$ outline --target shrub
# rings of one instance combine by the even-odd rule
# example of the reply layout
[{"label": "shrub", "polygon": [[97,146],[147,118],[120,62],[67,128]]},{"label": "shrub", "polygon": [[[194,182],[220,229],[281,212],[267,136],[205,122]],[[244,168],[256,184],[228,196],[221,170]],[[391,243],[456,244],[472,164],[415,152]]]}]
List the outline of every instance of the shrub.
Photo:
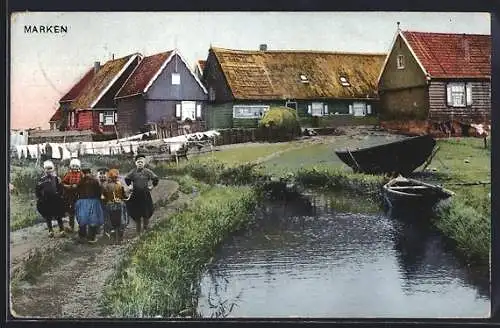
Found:
[{"label": "shrub", "polygon": [[296,112],[286,107],[274,107],[267,111],[264,115],[259,123],[259,128],[262,136],[267,137],[267,141],[286,141],[291,140],[300,135],[301,129]]}]

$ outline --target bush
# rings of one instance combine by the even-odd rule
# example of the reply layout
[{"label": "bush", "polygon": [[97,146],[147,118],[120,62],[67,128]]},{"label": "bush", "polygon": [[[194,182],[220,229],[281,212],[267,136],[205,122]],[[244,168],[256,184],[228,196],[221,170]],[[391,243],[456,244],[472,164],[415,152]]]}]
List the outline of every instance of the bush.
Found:
[{"label": "bush", "polygon": [[286,107],[274,107],[265,113],[262,119],[259,123],[259,129],[261,130],[261,134],[269,141],[287,141],[292,140],[298,136],[300,136],[301,129],[296,112]]}]

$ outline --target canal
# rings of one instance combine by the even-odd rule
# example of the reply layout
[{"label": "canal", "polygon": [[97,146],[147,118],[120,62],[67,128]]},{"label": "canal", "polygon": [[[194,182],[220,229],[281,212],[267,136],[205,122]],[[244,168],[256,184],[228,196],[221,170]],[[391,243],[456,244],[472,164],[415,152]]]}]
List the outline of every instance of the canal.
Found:
[{"label": "canal", "polygon": [[205,317],[328,317],[369,318],[373,317],[408,318],[488,317],[490,312],[489,283],[489,272],[487,268],[471,267],[457,257],[447,242],[427,225],[413,223],[427,219],[415,217],[411,221],[392,218],[376,206],[354,196],[330,195],[312,195],[289,202],[274,202],[259,210],[257,222],[253,228],[232,238],[222,246],[202,278],[198,303],[198,312]]}]

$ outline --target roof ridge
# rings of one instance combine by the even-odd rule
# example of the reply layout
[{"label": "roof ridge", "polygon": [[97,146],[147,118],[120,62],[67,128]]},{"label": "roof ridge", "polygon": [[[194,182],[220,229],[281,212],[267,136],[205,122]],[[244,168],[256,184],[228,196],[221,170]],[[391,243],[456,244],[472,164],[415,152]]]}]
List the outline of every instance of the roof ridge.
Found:
[{"label": "roof ridge", "polygon": [[423,34],[442,35],[447,35],[460,36],[464,35],[473,36],[484,36],[491,37],[491,34],[487,34],[471,33],[456,33],[436,32],[432,32],[420,31],[408,30],[404,30],[403,33],[414,33]]},{"label": "roof ridge", "polygon": [[240,52],[252,54],[269,53],[310,53],[327,54],[350,55],[356,55],[379,56],[386,56],[388,53],[380,52],[363,52],[343,51],[339,51],[317,50],[300,50],[302,49],[296,50],[292,49],[280,50],[268,50],[264,51],[258,50],[233,49],[216,47],[210,48],[217,51],[225,51]]}]

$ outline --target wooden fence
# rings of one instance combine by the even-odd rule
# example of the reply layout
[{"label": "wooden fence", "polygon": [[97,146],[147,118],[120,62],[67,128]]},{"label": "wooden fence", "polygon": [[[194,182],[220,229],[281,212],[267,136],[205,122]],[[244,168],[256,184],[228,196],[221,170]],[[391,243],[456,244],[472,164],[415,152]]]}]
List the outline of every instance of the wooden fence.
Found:
[{"label": "wooden fence", "polygon": [[205,121],[200,121],[196,120],[191,122],[168,121],[164,121],[156,124],[152,124],[151,128],[157,133],[157,137],[161,139],[179,136],[192,133],[201,132],[205,131],[206,123]]}]

